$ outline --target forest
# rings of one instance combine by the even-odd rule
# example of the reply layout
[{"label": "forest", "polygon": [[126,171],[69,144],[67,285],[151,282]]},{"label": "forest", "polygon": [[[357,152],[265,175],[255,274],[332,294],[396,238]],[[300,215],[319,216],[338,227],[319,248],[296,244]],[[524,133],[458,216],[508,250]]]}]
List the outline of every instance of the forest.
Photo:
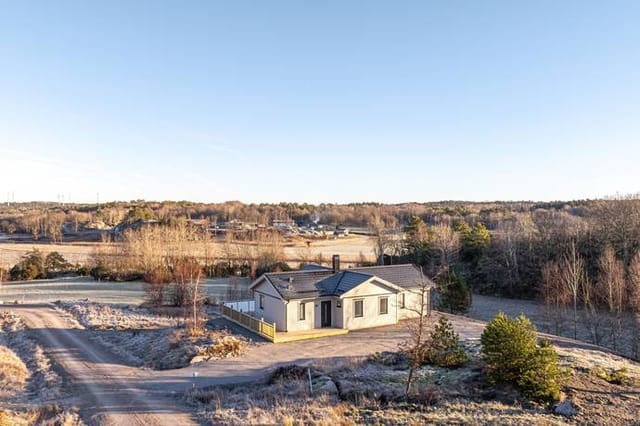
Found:
[{"label": "forest", "polygon": [[161,202],[137,201],[93,204],[25,203],[0,206],[0,232],[8,234],[26,234],[39,241],[65,241],[87,230],[104,230],[141,220],[153,219],[167,226],[174,226],[182,219],[206,219],[210,225],[235,220],[267,224],[276,219],[292,219],[300,223],[316,222],[334,226],[365,227],[376,237],[372,248],[381,263],[408,261],[425,266],[433,275],[444,268],[462,275],[475,293],[523,298],[537,297],[543,284],[545,267],[551,262],[560,265],[571,247],[584,263],[585,277],[596,283],[603,255],[612,256],[622,265],[625,278],[639,248],[640,234],[640,199],[636,196],[617,196],[604,199],[561,202],[465,202],[449,201],[425,203],[382,204],[378,203],[328,204],[315,205],[292,203],[266,204],[245,204],[237,201],[209,204],[186,202]]}]

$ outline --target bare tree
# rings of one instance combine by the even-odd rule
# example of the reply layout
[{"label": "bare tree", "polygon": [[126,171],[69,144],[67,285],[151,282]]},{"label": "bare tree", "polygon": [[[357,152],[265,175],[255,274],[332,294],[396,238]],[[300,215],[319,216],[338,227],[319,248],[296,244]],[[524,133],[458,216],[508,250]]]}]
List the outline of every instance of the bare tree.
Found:
[{"label": "bare tree", "polygon": [[628,290],[628,307],[633,319],[633,341],[632,350],[636,359],[640,359],[640,252],[637,252],[632,258],[629,267],[627,292]]},{"label": "bare tree", "polygon": [[618,348],[618,340],[621,332],[622,324],[622,318],[624,307],[624,293],[625,289],[624,276],[624,266],[622,262],[616,259],[614,250],[611,246],[607,246],[599,259],[597,289],[600,298],[607,307],[610,315],[611,333],[612,342],[614,350]]},{"label": "bare tree", "polygon": [[640,237],[640,200],[637,195],[631,195],[629,196],[618,196],[605,200],[600,200],[595,203],[592,209],[592,216],[595,222],[595,227],[606,241],[614,247],[615,251],[621,255],[624,266],[629,265],[630,260],[633,248],[637,244]]},{"label": "bare tree", "polygon": [[602,317],[598,311],[598,299],[592,281],[586,275],[581,287],[581,298],[583,306],[583,314],[591,336],[592,342],[597,345],[601,345],[601,333]]},{"label": "bare tree", "polygon": [[426,335],[431,323],[430,312],[430,300],[429,281],[424,279],[422,269],[420,269],[421,283],[418,289],[419,293],[419,301],[417,306],[408,306],[406,307],[416,313],[418,317],[408,322],[408,327],[410,335],[409,340],[401,345],[401,349],[407,356],[409,360],[409,372],[407,379],[405,390],[405,394],[408,395],[415,378],[415,371],[424,363],[428,347]]},{"label": "bare tree", "polygon": [[567,289],[564,285],[560,266],[556,261],[551,261],[545,265],[542,271],[542,285],[540,291],[541,298],[545,307],[545,315],[549,324],[553,323],[555,334],[560,334],[560,329],[564,316],[563,314],[566,306],[569,302],[571,297]]},{"label": "bare tree", "polygon": [[585,263],[583,258],[577,252],[575,241],[572,241],[569,245],[568,251],[564,256],[560,267],[562,282],[566,290],[570,294],[573,314],[573,338],[577,339],[578,309],[578,300],[582,286],[586,277],[585,272]]},{"label": "bare tree", "polygon": [[380,212],[380,210],[375,210],[368,221],[369,228],[375,237],[373,245],[373,251],[379,265],[384,265],[384,256],[386,251],[392,244],[393,240],[389,233],[387,225]]},{"label": "bare tree", "polygon": [[450,225],[446,224],[438,224],[431,228],[433,240],[431,244],[432,246],[438,254],[440,266],[443,270],[448,271],[457,258],[461,247],[460,237],[458,233],[454,231]]},{"label": "bare tree", "polygon": [[197,332],[201,329],[199,327],[198,314],[200,310],[200,305],[203,300],[200,294],[200,286],[203,268],[201,264],[192,258],[183,258],[176,263],[174,270],[174,279],[179,289],[184,292],[183,296],[186,303],[184,303],[191,311],[189,316],[191,320],[190,331]]}]

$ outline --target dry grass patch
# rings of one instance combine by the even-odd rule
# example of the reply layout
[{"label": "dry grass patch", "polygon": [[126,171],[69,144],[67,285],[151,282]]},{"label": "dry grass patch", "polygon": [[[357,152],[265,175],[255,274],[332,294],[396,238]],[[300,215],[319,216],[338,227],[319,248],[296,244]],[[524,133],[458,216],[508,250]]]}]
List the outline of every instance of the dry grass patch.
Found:
[{"label": "dry grass patch", "polygon": [[[404,391],[407,375],[407,364],[401,355],[387,352],[376,354],[368,358],[340,359],[322,359],[312,365],[287,365],[276,369],[265,383],[218,387],[207,390],[193,390],[187,394],[187,399],[195,406],[203,423],[213,425],[287,424],[292,425],[341,425],[364,424],[389,425],[456,424],[484,425],[489,424],[524,425],[597,424],[636,425],[640,408],[640,393],[636,383],[640,369],[637,363],[607,353],[578,349],[559,349],[560,364],[572,368],[573,373],[563,391],[578,410],[575,416],[567,418],[554,413],[552,404],[535,403],[526,399],[512,386],[487,384],[478,340],[469,339],[463,342],[471,361],[459,368],[449,369],[426,365],[418,370],[414,393],[406,397]],[[623,384],[612,383],[595,374],[599,368],[615,379],[624,372]],[[312,377],[313,391],[309,387],[309,372]]]},{"label": "dry grass patch", "polygon": [[2,407],[0,411],[0,426],[8,425],[15,426],[31,425],[52,426],[74,426],[82,424],[78,414],[61,406],[57,403],[63,395],[63,380],[54,370],[49,359],[40,346],[36,344],[31,335],[31,330],[27,329],[19,316],[12,312],[0,312],[0,403]]},{"label": "dry grass patch", "polygon": [[4,410],[0,410],[0,426],[30,426],[34,425],[43,426],[80,426],[84,425],[77,412],[70,410],[65,410],[57,404],[45,404],[35,408],[16,411]]},{"label": "dry grass patch", "polygon": [[12,396],[24,390],[26,382],[29,377],[29,372],[23,361],[11,350],[4,346],[0,346],[0,396]]},{"label": "dry grass patch", "polygon": [[158,370],[181,368],[197,361],[206,361],[234,357],[241,354],[248,343],[246,339],[234,336],[225,330],[212,330],[188,327],[190,322],[175,316],[176,309],[155,311],[144,307],[119,307],[101,303],[81,301],[82,302],[58,302],[57,306],[70,320],[87,329],[90,338],[106,348],[130,365]]}]

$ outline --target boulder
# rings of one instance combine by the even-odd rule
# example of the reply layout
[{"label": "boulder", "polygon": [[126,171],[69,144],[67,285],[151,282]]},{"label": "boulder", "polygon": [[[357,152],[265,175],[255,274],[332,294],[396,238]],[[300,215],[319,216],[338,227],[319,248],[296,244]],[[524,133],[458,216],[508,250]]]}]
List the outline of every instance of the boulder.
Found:
[{"label": "boulder", "polygon": [[577,414],[577,409],[573,403],[570,399],[566,399],[560,403],[555,405],[554,409],[554,413],[567,417],[571,417]]},{"label": "boulder", "polygon": [[328,376],[319,376],[319,377],[312,379],[313,391],[314,394],[321,394],[319,393],[334,395],[338,395],[338,389],[336,385],[332,379]]}]

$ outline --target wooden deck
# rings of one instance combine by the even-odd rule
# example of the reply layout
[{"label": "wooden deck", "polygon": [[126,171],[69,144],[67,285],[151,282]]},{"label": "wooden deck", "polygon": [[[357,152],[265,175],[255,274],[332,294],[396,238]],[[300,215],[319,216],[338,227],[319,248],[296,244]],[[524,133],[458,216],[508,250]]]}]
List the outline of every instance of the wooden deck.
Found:
[{"label": "wooden deck", "polygon": [[338,328],[321,328],[317,329],[287,332],[280,332],[276,331],[274,341],[274,343],[280,343],[325,337],[347,334],[350,330]]}]

